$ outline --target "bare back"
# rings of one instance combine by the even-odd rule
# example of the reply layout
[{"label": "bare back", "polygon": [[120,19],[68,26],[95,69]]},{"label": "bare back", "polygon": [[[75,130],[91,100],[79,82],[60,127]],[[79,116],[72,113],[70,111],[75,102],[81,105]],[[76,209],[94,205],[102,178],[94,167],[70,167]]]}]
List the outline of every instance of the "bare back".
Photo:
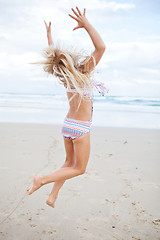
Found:
[{"label": "bare back", "polygon": [[[92,116],[92,99],[91,101],[90,97],[86,96],[81,100],[81,98],[79,94],[80,93],[76,93],[76,94],[69,103],[70,108],[67,114],[67,118],[70,118],[84,121],[91,120]],[[74,93],[70,92],[67,92],[68,101],[71,97],[72,97]],[[80,106],[78,105],[80,104]],[[77,107],[79,106],[79,108]],[[80,102],[81,101],[81,104]],[[77,109],[78,108],[78,111]]]}]

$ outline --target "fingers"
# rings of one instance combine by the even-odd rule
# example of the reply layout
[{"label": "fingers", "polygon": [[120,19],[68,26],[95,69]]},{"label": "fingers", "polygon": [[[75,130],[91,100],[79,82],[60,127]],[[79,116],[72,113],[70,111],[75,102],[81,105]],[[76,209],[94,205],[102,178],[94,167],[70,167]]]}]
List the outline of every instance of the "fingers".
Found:
[{"label": "fingers", "polygon": [[47,24],[45,20],[44,21],[46,27],[47,29]]},{"label": "fingers", "polygon": [[75,10],[72,8],[71,9],[77,17],[79,17]]},{"label": "fingers", "polygon": [[45,20],[44,21],[46,28],[49,28],[51,26],[51,22],[49,22],[49,27],[47,24]]},{"label": "fingers", "polygon": [[81,27],[78,26],[74,28],[73,31]]},{"label": "fingers", "polygon": [[77,21],[77,18],[69,14],[68,13],[69,16]]},{"label": "fingers", "polygon": [[84,21],[83,17],[84,15],[85,16],[86,9],[84,7],[84,12],[82,17],[82,15],[78,7],[76,7],[77,13],[72,7],[71,9],[75,15],[75,16],[70,15],[72,14],[68,14],[69,16],[78,22],[78,26],[73,29],[73,31],[79,28],[82,28],[83,26]]},{"label": "fingers", "polygon": [[80,16],[82,15],[79,9],[78,8],[77,6],[76,8]]},{"label": "fingers", "polygon": [[[73,12],[77,17],[82,16],[81,12],[80,11],[78,7],[75,8],[77,9],[78,12],[78,14],[77,13],[73,8],[70,9],[73,11]],[[84,13],[83,14],[85,17],[86,9],[84,8]],[[79,14],[79,15],[78,15]]]}]

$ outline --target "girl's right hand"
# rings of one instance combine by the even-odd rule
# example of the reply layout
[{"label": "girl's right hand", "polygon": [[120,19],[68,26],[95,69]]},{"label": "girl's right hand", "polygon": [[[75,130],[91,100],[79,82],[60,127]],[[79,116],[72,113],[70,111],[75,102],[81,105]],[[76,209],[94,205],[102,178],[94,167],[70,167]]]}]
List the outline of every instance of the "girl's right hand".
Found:
[{"label": "girl's right hand", "polygon": [[78,26],[73,29],[73,31],[79,28],[84,28],[82,27],[86,28],[85,27],[88,22],[88,21],[85,15],[86,9],[84,8],[83,16],[81,13],[79,9],[78,10],[78,6],[77,8],[76,6],[77,12],[72,8],[71,9],[75,15],[76,16],[71,16],[73,15],[69,14],[70,17],[77,21],[78,25]]},{"label": "girl's right hand", "polygon": [[48,26],[46,22],[44,19],[45,27],[46,25],[47,34],[50,33],[51,33],[51,23],[50,21]]}]

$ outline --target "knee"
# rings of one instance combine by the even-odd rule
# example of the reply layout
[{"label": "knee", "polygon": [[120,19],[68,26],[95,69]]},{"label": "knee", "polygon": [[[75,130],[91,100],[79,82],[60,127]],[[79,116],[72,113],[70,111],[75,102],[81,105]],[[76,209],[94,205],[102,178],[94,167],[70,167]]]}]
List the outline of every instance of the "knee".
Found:
[{"label": "knee", "polygon": [[74,167],[77,169],[78,173],[78,175],[81,175],[85,173],[86,169],[81,167]]},{"label": "knee", "polygon": [[85,172],[87,170],[82,168],[80,171],[82,173],[80,175],[84,174]]}]

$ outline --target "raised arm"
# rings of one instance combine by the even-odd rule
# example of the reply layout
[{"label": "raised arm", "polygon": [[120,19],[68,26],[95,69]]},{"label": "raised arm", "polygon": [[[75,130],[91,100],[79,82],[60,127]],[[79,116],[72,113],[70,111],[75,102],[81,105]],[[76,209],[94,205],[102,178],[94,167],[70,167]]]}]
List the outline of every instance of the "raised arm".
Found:
[{"label": "raised arm", "polygon": [[48,26],[45,20],[44,21],[46,28],[47,32],[48,44],[50,46],[54,45],[53,42],[51,34],[51,23],[50,21]]},{"label": "raised arm", "polygon": [[[84,9],[84,11],[83,16],[77,6],[76,8],[77,10],[76,12],[72,7],[72,10],[75,15],[76,16],[73,16],[69,14],[69,16],[77,21],[78,24],[79,25],[72,30],[75,30],[79,28],[84,28],[88,33],[92,41],[95,48],[94,52],[92,54],[93,57],[95,58],[96,64],[97,65],[105,51],[106,47],[104,42],[103,41],[101,37],[94,27],[90,24],[85,15],[86,9]],[[92,70],[94,66],[94,63],[92,57],[91,60],[89,62],[89,70]]]}]

